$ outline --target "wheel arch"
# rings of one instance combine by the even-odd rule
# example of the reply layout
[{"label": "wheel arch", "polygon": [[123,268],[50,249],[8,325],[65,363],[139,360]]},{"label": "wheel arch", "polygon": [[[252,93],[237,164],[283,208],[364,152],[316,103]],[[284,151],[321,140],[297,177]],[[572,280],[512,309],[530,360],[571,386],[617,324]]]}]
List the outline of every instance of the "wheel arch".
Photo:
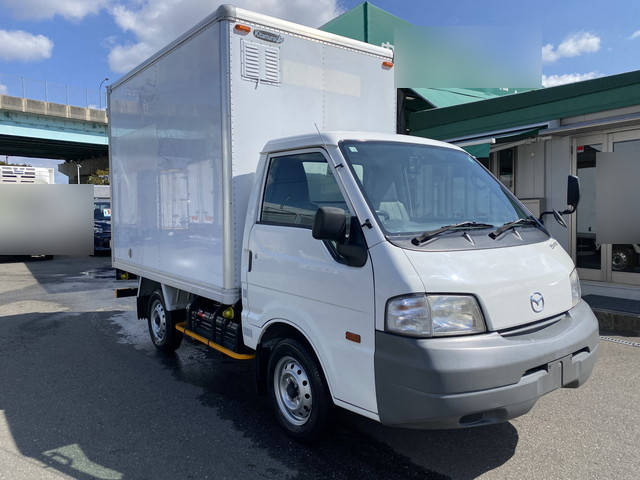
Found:
[{"label": "wheel arch", "polygon": [[266,390],[267,371],[270,353],[272,349],[279,339],[289,338],[297,340],[307,347],[318,363],[322,374],[323,379],[332,399],[333,395],[326,368],[313,344],[305,332],[296,325],[284,319],[272,319],[263,328],[257,344],[256,353],[256,376],[259,393],[264,394]]},{"label": "wheel arch", "polygon": [[162,293],[161,283],[143,277],[139,277],[138,291],[136,300],[137,314],[138,319],[147,319],[147,308],[150,295],[156,290],[160,290]]}]

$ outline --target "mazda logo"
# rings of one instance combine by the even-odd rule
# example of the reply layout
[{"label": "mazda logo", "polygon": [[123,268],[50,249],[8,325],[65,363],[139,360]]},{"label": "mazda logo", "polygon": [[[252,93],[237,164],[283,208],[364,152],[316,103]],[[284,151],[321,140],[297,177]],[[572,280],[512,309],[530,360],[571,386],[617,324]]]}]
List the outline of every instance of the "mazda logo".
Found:
[{"label": "mazda logo", "polygon": [[530,301],[531,307],[534,312],[539,313],[544,309],[544,299],[542,294],[538,292],[534,292],[530,297]]}]

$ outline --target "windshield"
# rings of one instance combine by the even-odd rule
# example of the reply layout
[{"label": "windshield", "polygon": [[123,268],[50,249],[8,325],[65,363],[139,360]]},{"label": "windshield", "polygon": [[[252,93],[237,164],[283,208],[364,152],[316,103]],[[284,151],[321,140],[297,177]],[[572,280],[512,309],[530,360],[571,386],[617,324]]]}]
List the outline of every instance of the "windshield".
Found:
[{"label": "windshield", "polygon": [[375,212],[379,223],[388,234],[414,234],[461,222],[479,222],[499,226],[529,215],[518,202],[506,193],[506,189],[471,156],[464,152],[448,148],[408,143],[373,141],[343,141],[340,146],[361,186],[364,195],[370,206]]}]

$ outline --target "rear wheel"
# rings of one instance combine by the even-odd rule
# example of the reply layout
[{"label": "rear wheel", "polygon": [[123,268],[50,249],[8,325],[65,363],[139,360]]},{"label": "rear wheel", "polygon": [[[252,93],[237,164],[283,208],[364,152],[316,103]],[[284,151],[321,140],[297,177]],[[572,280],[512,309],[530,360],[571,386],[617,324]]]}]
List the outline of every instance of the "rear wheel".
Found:
[{"label": "rear wheel", "polygon": [[179,347],[182,340],[182,334],[175,329],[175,325],[173,321],[171,312],[167,311],[161,292],[156,289],[149,298],[147,317],[150,336],[153,343],[158,349],[166,353],[170,353],[174,351]]},{"label": "rear wheel", "polygon": [[288,434],[300,441],[310,441],[316,439],[326,427],[330,415],[331,401],[318,362],[308,348],[298,341],[291,339],[283,339],[275,346],[270,356],[268,370],[269,374],[267,384],[271,403],[278,421]]}]

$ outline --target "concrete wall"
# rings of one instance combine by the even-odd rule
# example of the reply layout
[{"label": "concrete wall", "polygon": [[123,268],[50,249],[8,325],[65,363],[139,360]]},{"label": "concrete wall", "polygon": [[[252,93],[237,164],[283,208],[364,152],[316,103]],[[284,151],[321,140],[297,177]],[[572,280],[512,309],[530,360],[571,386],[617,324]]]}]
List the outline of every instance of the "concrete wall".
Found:
[{"label": "concrete wall", "polygon": [[[571,172],[571,137],[555,137],[550,140],[538,141],[517,146],[515,173],[515,193],[521,199],[543,198],[543,209],[548,210],[554,209],[561,210],[566,209],[567,177]],[[550,216],[546,216],[545,225],[555,239],[570,253],[570,230],[561,226]],[[566,222],[570,225],[570,216],[565,216]]]},{"label": "concrete wall", "polygon": [[541,142],[518,146],[516,158],[516,176],[515,181],[516,193],[519,198],[527,199],[534,198],[540,198],[545,196],[545,144]]}]

